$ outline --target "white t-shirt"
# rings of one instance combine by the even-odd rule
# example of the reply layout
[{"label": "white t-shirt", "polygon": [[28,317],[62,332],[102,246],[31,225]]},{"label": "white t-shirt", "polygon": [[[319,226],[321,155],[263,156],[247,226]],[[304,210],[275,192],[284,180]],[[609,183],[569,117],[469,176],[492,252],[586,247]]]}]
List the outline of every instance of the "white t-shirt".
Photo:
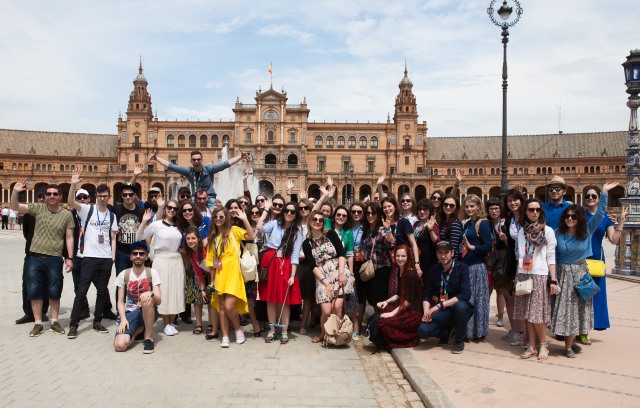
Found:
[{"label": "white t-shirt", "polygon": [[164,221],[158,220],[146,227],[142,237],[137,233],[137,239],[147,239],[152,237],[156,238],[153,242],[151,250],[155,252],[158,251],[164,251],[177,252],[181,244],[182,238],[182,234],[176,227],[169,224]]},{"label": "white t-shirt", "polygon": [[2,216],[8,216],[9,214],[9,209],[7,208],[2,208],[1,213]]},{"label": "white t-shirt", "polygon": [[[147,292],[152,290],[147,278],[146,272],[144,269],[138,277],[133,271],[130,272],[129,281],[126,290],[126,298],[125,305],[126,311],[132,311],[141,307],[140,298],[140,294]],[[155,269],[151,269],[151,275],[153,286],[157,286],[161,283],[159,275]],[[118,274],[116,280],[116,286],[119,288],[124,288],[124,280],[125,270]]]},{"label": "white t-shirt", "polygon": [[[80,204],[81,208],[78,214],[82,223],[82,228],[85,232],[84,239],[84,252],[77,255],[81,257],[106,258],[112,258],[111,241],[111,236],[109,232],[110,218],[109,209],[105,212],[99,212],[97,206],[94,206],[93,213],[85,230],[84,225],[92,205]],[[111,225],[111,231],[117,232],[119,227],[114,213],[113,223]],[[104,238],[100,244],[100,234]]]},{"label": "white t-shirt", "polygon": [[11,209],[9,209],[9,217],[12,218],[16,218],[16,212]]}]

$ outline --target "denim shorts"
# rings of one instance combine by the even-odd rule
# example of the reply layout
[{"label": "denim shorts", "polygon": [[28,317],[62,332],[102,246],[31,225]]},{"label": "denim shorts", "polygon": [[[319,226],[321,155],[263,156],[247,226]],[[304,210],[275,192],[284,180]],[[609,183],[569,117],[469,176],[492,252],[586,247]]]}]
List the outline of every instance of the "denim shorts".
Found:
[{"label": "denim shorts", "polygon": [[52,256],[36,254],[31,254],[27,260],[26,269],[26,274],[27,282],[26,287],[28,300],[42,299],[47,294],[50,300],[59,300],[63,289],[63,258],[60,256]]},{"label": "denim shorts", "polygon": [[[131,311],[127,311],[125,315],[129,325],[122,334],[128,334],[131,336],[133,336],[138,327],[144,327],[144,323],[142,307],[139,307]],[[154,322],[158,319],[159,315],[157,309],[157,305],[154,305],[155,313]],[[121,320],[119,315],[115,320],[115,325],[119,326]],[[116,329],[116,336],[120,334]]]}]

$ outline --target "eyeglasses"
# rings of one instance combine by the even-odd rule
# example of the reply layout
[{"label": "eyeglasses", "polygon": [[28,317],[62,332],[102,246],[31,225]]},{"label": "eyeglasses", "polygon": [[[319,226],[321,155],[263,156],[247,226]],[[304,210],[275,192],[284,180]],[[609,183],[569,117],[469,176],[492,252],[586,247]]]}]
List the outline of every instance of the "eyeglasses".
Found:
[{"label": "eyeglasses", "polygon": [[133,197],[134,195],[134,193],[122,193],[122,197],[124,198]]},{"label": "eyeglasses", "polygon": [[338,213],[334,216],[337,218],[346,218],[347,216],[347,214],[345,213]]},{"label": "eyeglasses", "polygon": [[109,195],[97,195],[98,198],[103,199],[107,199],[111,196]]},{"label": "eyeglasses", "polygon": [[322,223],[324,222],[324,218],[318,217],[313,217],[312,221],[314,222],[312,223]]},{"label": "eyeglasses", "polygon": [[217,216],[213,216],[213,219],[216,220],[224,220],[225,218],[225,216],[223,215],[219,215]]},{"label": "eyeglasses", "polygon": [[284,206],[284,204],[278,203],[273,203],[272,206],[276,208],[283,208]]},{"label": "eyeglasses", "polygon": [[417,209],[419,210],[417,211],[422,212],[429,212],[429,208],[421,207]]},{"label": "eyeglasses", "polygon": [[176,211],[178,210],[178,207],[172,206],[167,205],[166,208],[167,210]]},{"label": "eyeglasses", "polygon": [[567,220],[571,219],[572,220],[577,220],[577,214],[573,213],[575,214],[565,214],[564,218]]},{"label": "eyeglasses", "polygon": [[431,196],[431,200],[434,201],[441,201],[441,197],[439,196]]},{"label": "eyeglasses", "polygon": [[363,211],[361,210],[353,210],[351,211],[352,215],[359,215],[363,213]]},{"label": "eyeglasses", "polygon": [[289,214],[294,215],[296,214],[296,210],[294,209],[285,209],[284,212],[285,214]]},{"label": "eyeglasses", "polygon": [[191,198],[191,195],[189,194],[183,194],[179,196],[179,197],[183,199],[187,199]]},{"label": "eyeglasses", "polygon": [[244,205],[245,206],[249,204],[249,202],[244,200],[240,200],[237,202],[241,205]]},{"label": "eyeglasses", "polygon": [[549,188],[548,186],[548,191],[553,192],[559,192],[564,188],[561,186],[550,186]]},{"label": "eyeglasses", "polygon": [[138,256],[140,256],[141,257],[146,255],[146,252],[144,251],[133,251],[132,250],[131,255],[135,257]]},{"label": "eyeglasses", "polygon": [[530,207],[526,209],[528,210],[527,211],[531,213],[541,213],[541,208],[539,207]]},{"label": "eyeglasses", "polygon": [[46,192],[46,196],[48,197],[52,196],[55,197],[59,196],[59,193],[57,192]]},{"label": "eyeglasses", "polygon": [[498,207],[492,207],[488,209],[488,211],[495,212],[499,212],[500,210],[500,208]]},{"label": "eyeglasses", "polygon": [[585,197],[587,199],[594,199],[594,200],[598,198],[599,197],[595,194],[586,194]]},{"label": "eyeglasses", "polygon": [[307,206],[299,206],[298,209],[300,211],[309,211],[309,207]]},{"label": "eyeglasses", "polygon": [[404,203],[411,203],[412,200],[410,199],[402,199],[401,202]]},{"label": "eyeglasses", "polygon": [[251,211],[251,215],[253,216],[258,215],[260,215],[260,212],[258,211]]},{"label": "eyeglasses", "polygon": [[446,208],[455,208],[456,206],[456,204],[454,203],[446,203],[446,202],[442,205]]},{"label": "eyeglasses", "polygon": [[191,161],[197,162],[202,161],[202,158],[191,158]]},{"label": "eyeglasses", "polygon": [[265,202],[265,199],[263,198],[261,199],[256,199],[257,204],[259,202]]},{"label": "eyeglasses", "polygon": [[183,208],[182,211],[182,213],[187,213],[187,212],[191,213],[195,211],[194,210],[193,208]]},{"label": "eyeglasses", "polygon": [[87,199],[90,197],[87,195],[81,194],[75,197],[78,199],[82,199],[81,200]]}]

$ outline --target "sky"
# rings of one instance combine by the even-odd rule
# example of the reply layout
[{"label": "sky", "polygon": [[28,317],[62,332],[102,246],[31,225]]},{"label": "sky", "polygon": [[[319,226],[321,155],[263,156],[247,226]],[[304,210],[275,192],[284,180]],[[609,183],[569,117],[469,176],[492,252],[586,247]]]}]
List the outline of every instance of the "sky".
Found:
[{"label": "sky", "polygon": [[[406,62],[418,106],[419,122],[427,121],[429,137],[501,135],[502,117],[502,54],[501,29],[492,23],[486,11],[490,1],[453,0],[410,1],[406,0],[236,1],[193,0],[169,1],[4,0],[0,4],[0,128],[28,130],[115,134],[119,112],[124,117],[141,56],[153,107],[160,120],[231,121],[236,97],[245,104],[253,103],[257,90],[270,88],[269,63],[273,65],[273,88],[286,91],[290,104],[308,103],[310,122],[383,122],[391,114]],[[523,11],[520,21],[509,30],[508,57],[508,134],[535,134],[628,130],[629,114],[622,64],[631,49],[640,48],[640,33],[637,29],[640,4],[637,0],[618,0],[612,3],[589,0],[521,0]]]}]

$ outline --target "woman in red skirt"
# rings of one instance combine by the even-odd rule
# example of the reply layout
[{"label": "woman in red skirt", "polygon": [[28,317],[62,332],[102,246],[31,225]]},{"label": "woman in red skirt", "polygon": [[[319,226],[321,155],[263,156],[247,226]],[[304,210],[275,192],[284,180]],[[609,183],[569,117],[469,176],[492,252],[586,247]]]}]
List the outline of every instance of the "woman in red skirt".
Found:
[{"label": "woman in red skirt", "polygon": [[283,210],[275,220],[264,223],[271,202],[268,202],[257,226],[258,231],[263,235],[263,245],[267,248],[262,257],[260,267],[268,268],[268,282],[259,282],[258,289],[260,299],[267,302],[267,312],[270,325],[269,331],[264,342],[271,343],[276,337],[274,324],[281,319],[278,323],[282,325],[281,343],[285,344],[289,341],[288,328],[290,317],[290,305],[298,305],[302,303],[299,285],[296,273],[302,243],[304,239],[296,203],[290,202],[285,205]]}]

